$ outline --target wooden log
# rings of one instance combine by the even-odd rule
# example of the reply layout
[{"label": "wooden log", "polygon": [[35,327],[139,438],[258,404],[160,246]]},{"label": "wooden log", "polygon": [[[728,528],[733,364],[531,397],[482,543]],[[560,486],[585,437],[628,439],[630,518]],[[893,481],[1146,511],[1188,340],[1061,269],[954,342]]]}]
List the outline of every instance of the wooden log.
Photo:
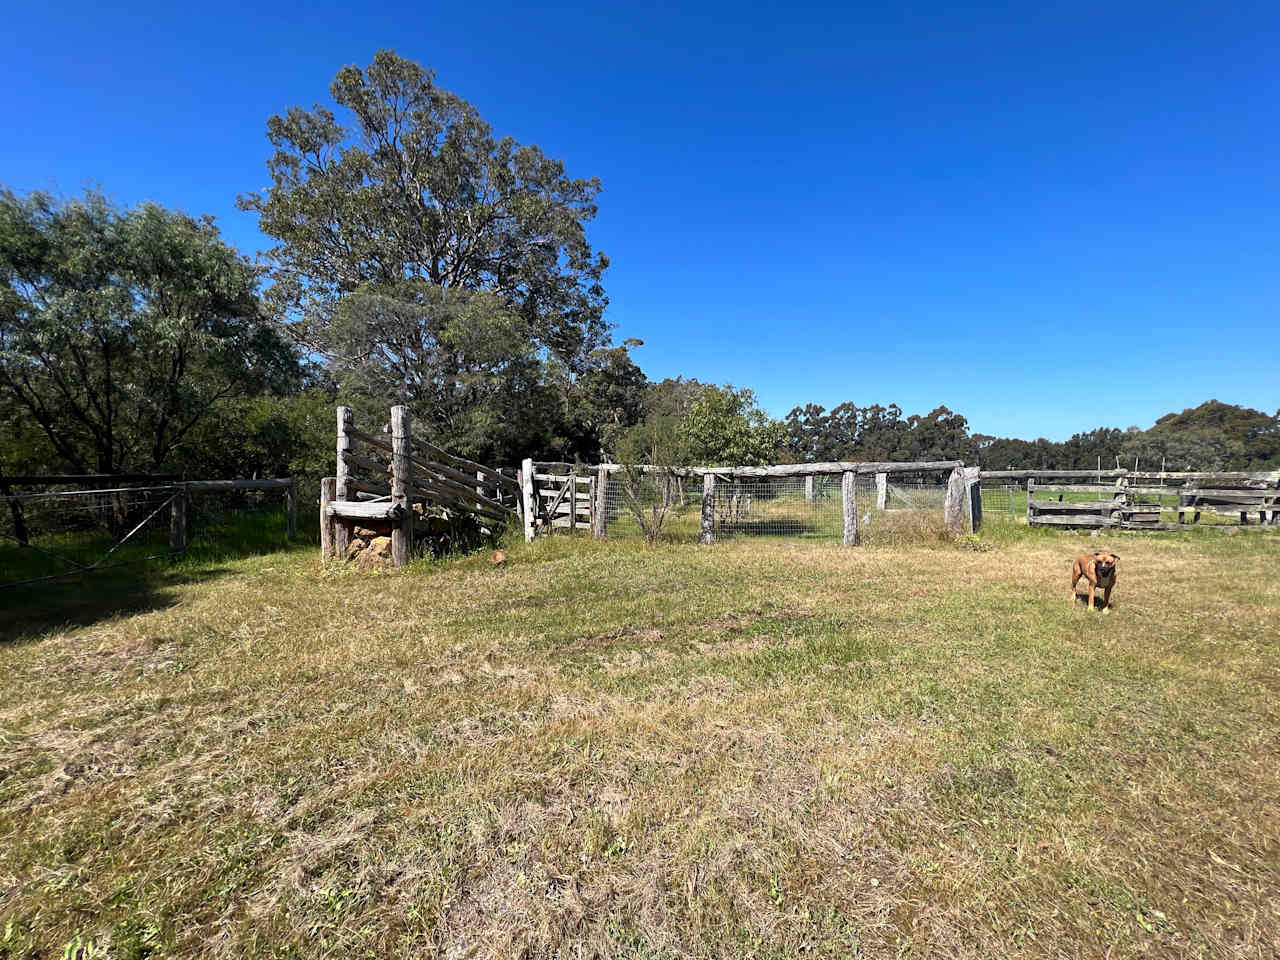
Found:
[{"label": "wooden log", "polygon": [[460,497],[452,490],[435,486],[432,481],[417,476],[416,481],[418,485],[412,492],[410,499],[414,502],[421,502],[429,506],[438,506],[456,514],[473,515],[492,523],[505,523],[513,517],[515,513],[508,511],[499,511],[479,506]]},{"label": "wooden log", "polygon": [[[401,513],[401,508],[396,504],[387,501],[365,502],[334,500],[329,505],[328,512],[331,517],[342,519],[398,519]],[[335,553],[338,540],[335,536]],[[337,556],[346,556],[344,551]]]},{"label": "wooden log", "polygon": [[185,481],[183,485],[191,492],[210,492],[236,490],[284,490],[295,482],[292,478],[273,478],[269,479],[222,480],[201,480]]},{"label": "wooden log", "polygon": [[389,454],[394,454],[394,448],[392,444],[382,439],[355,429],[349,426],[346,433],[350,439],[361,441],[377,448]]},{"label": "wooden log", "polygon": [[480,507],[493,511],[499,517],[508,517],[516,512],[506,505],[474,492],[472,481],[464,477],[467,482],[460,482],[450,478],[441,473],[430,464],[410,455],[409,462],[420,469],[424,477],[429,479],[434,486],[452,491],[457,496]]},{"label": "wooden log", "polygon": [[[964,464],[960,461],[946,461],[896,462],[822,462],[768,466],[733,466],[717,467],[695,466],[662,466],[638,465],[632,468],[644,471],[658,469],[668,471],[673,475],[687,477],[713,474],[725,479],[748,477],[777,477],[834,474],[840,474],[851,471],[858,474],[891,473],[914,473],[947,471]],[[603,464],[599,466],[612,473],[626,469],[622,464]]]},{"label": "wooden log", "polygon": [[390,498],[391,494],[391,489],[389,484],[382,484],[370,483],[350,477],[348,479],[348,488],[350,493],[363,493]]},{"label": "wooden log", "polygon": [[701,543],[708,545],[714,543],[715,493],[717,479],[715,474],[705,474],[703,478],[703,491],[701,507]]},{"label": "wooden log", "polygon": [[842,472],[842,544],[847,547],[857,546],[859,542],[859,536],[856,497],[856,482],[857,472],[852,470]]},{"label": "wooden log", "polygon": [[507,486],[512,493],[519,493],[519,487],[516,482],[505,476],[498,470],[480,463],[455,455],[444,449],[419,437],[413,437],[414,446],[426,451],[434,460],[440,461],[460,471],[483,472],[497,483]]},{"label": "wooden log", "polygon": [[525,538],[526,542],[533,542],[535,534],[535,506],[536,502],[534,494],[534,468],[532,459],[525,459],[522,464],[521,473],[521,490]]},{"label": "wooden log", "polygon": [[374,479],[387,477],[391,474],[392,468],[390,464],[385,464],[368,459],[349,450],[344,452],[341,459],[348,467],[348,481],[351,476],[350,467],[358,467],[372,474]]},{"label": "wooden log", "polygon": [[328,477],[321,480],[320,495],[320,536],[322,561],[326,562],[332,559],[334,555],[334,520],[329,511],[330,506],[336,498],[336,478]]},{"label": "wooden log", "polygon": [[1203,499],[1218,500],[1231,503],[1253,504],[1273,501],[1280,497],[1280,490],[1235,490],[1216,488],[1198,488],[1192,489],[1184,489],[1177,492],[1182,496]]},{"label": "wooden log", "polygon": [[470,488],[476,493],[488,500],[495,502],[500,502],[499,498],[489,497],[483,490],[475,485],[475,481],[483,471],[464,472],[453,468],[445,464],[418,456],[412,456],[413,463],[421,469],[429,471],[434,474]]},{"label": "wooden log", "polygon": [[408,562],[412,547],[413,524],[414,520],[410,502],[410,498],[414,485],[410,453],[412,438],[412,416],[408,406],[398,405],[391,408],[392,469],[391,488],[392,503],[401,510],[399,522],[392,528],[392,564],[399,568]]},{"label": "wooden log", "polygon": [[293,478],[285,491],[285,504],[287,531],[287,536],[289,540],[295,539],[297,531],[297,481]]},{"label": "wooden log", "polygon": [[955,534],[961,534],[965,532],[966,520],[964,505],[967,487],[963,467],[956,467],[952,472],[948,480],[943,506],[943,521],[948,530]]},{"label": "wooden log", "polygon": [[1064,493],[1068,492],[1081,493],[1110,494],[1113,498],[1123,496],[1125,490],[1109,485],[1071,484],[1042,484],[1037,482],[1034,489],[1038,492]]},{"label": "wooden log", "polygon": [[592,505],[592,526],[593,536],[600,540],[607,536],[607,493],[609,473],[598,466],[596,473],[594,490],[595,496]]},{"label": "wooden log", "polygon": [[180,487],[174,491],[170,501],[170,526],[169,543],[170,557],[174,558],[185,553],[188,545],[187,528],[187,507],[188,493],[185,487]]},{"label": "wooden log", "polygon": [[[353,415],[351,409],[339,405],[337,412],[336,475],[335,500],[341,502],[350,500],[351,492],[348,488],[348,467],[345,456],[349,451],[351,442],[348,431],[353,425]],[[333,544],[335,555],[340,558],[345,558],[349,542],[349,526],[339,518],[335,523]]]},{"label": "wooden log", "polygon": [[876,510],[883,511],[887,509],[888,493],[888,474],[883,471],[875,473],[876,491]]},{"label": "wooden log", "polygon": [[1122,521],[1115,519],[1094,515],[1082,515],[1080,516],[1039,516],[1032,519],[1033,525],[1045,525],[1091,527],[1101,527],[1122,526]]}]

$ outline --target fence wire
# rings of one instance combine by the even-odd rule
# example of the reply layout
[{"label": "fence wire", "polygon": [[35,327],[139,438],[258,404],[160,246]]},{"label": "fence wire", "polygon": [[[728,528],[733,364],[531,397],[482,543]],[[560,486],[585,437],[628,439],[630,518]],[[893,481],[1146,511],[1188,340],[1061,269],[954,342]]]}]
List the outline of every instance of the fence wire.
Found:
[{"label": "fence wire", "polygon": [[169,546],[173,499],[186,496],[187,555],[205,559],[234,556],[287,544],[287,522],[281,490],[187,491],[181,484],[148,484],[86,490],[51,486],[0,496],[0,588],[16,587],[119,567],[173,559]]},{"label": "fence wire", "polygon": [[[757,537],[812,541],[839,542],[843,539],[843,506],[842,475],[718,478],[715,484],[713,537],[718,540]],[[676,476],[666,473],[622,470],[609,474],[604,496],[605,528],[610,538],[645,536],[656,530],[653,538],[693,542],[700,537],[704,478]],[[859,474],[855,481],[855,502],[860,538],[898,537],[906,530],[939,524],[947,485],[934,478],[889,483],[883,508],[879,502],[875,475]]]}]

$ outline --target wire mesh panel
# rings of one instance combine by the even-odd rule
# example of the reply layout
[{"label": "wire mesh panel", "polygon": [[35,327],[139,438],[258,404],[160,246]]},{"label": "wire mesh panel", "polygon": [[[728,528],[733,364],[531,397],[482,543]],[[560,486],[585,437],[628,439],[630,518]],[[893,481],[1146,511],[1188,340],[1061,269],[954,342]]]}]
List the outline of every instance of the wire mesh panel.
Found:
[{"label": "wire mesh panel", "polygon": [[0,497],[0,586],[11,586],[129,563],[137,563],[168,556],[169,543],[169,508],[175,489],[170,485],[145,486],[140,485],[84,490],[49,489]]},{"label": "wire mesh panel", "polygon": [[604,529],[609,537],[647,537],[651,539],[696,540],[700,532],[700,515],[703,490],[701,478],[676,475],[672,471],[624,469],[608,474],[604,498]]},{"label": "wire mesh panel", "polygon": [[[195,560],[208,560],[250,555],[285,548],[289,543],[287,519],[283,490],[232,489],[211,491],[200,490],[191,492],[187,505],[188,556]],[[308,521],[299,525],[301,530],[312,531],[317,523]]]},{"label": "wire mesh panel", "polygon": [[1025,492],[1017,483],[982,483],[980,488],[983,522],[1016,522],[1021,518],[1025,518],[1026,503]]},{"label": "wire mesh panel", "polygon": [[720,480],[715,485],[715,537],[720,538],[751,536],[776,537],[805,540],[839,540],[842,532],[842,502],[839,483],[809,481],[805,476],[740,478]]}]

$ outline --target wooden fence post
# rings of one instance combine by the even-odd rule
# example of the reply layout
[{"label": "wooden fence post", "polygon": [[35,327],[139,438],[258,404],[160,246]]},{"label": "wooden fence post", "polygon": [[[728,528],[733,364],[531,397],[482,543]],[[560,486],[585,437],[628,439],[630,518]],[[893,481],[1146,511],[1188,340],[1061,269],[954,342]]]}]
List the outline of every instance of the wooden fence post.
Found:
[{"label": "wooden fence post", "polygon": [[188,545],[187,526],[187,506],[188,492],[185,485],[179,484],[176,488],[170,503],[170,541],[169,545],[171,558],[176,557],[185,553]]},{"label": "wooden fence post", "polygon": [[535,533],[535,486],[533,460],[525,459],[522,464],[521,473],[521,481],[525,535],[526,542],[533,542]]},{"label": "wooden fence post", "polygon": [[287,528],[287,536],[289,540],[295,539],[297,531],[297,477],[291,479],[290,485],[285,488],[285,504]]},{"label": "wooden fence post", "polygon": [[856,473],[852,471],[845,471],[842,475],[842,500],[843,532],[842,541],[844,546],[857,546],[859,542],[859,536],[856,497]]},{"label": "wooden fence post", "polygon": [[602,465],[597,468],[595,484],[595,498],[592,504],[592,531],[594,538],[603,539],[607,533],[607,489],[609,474],[606,468]]},{"label": "wooden fence post", "polygon": [[704,474],[703,481],[703,493],[701,511],[701,543],[710,545],[714,542],[715,493],[716,481],[715,474]]},{"label": "wooden fence post", "polygon": [[966,523],[964,505],[966,489],[964,468],[960,467],[955,467],[949,476],[943,508],[943,520],[946,527],[952,534],[961,534],[965,532]]},{"label": "wooden fence post", "polygon": [[569,472],[568,482],[570,509],[568,530],[571,536],[576,532],[577,522],[578,498],[578,476],[575,469]]},{"label": "wooden fence post", "polygon": [[806,504],[814,502],[815,475],[811,474],[806,474],[804,484],[804,492]]},{"label": "wooden fence post", "polygon": [[412,546],[414,519],[412,504],[413,491],[411,465],[412,416],[408,407],[401,405],[391,407],[392,445],[392,475],[391,480],[392,502],[401,512],[392,529],[392,562],[395,567],[404,566],[408,561]]},{"label": "wooden fence post", "polygon": [[334,537],[335,519],[329,515],[329,504],[336,499],[336,477],[327,477],[322,480],[320,490],[320,532],[322,560],[326,562],[334,557]]},{"label": "wooden fence post", "polygon": [[1026,488],[1027,492],[1026,499],[1026,520],[1028,525],[1031,525],[1032,515],[1032,499],[1034,487],[1034,482],[1032,477],[1028,476],[1026,483]]},{"label": "wooden fence post", "polygon": [[887,481],[888,474],[884,472],[875,473],[876,491],[876,510],[883,511],[887,509],[888,486]]},{"label": "wooden fence post", "polygon": [[[338,501],[346,501],[350,499],[348,487],[348,469],[345,457],[350,448],[350,438],[347,431],[353,424],[353,417],[350,408],[339,406],[337,412],[336,472],[334,498]],[[346,520],[335,517],[333,529],[333,545],[334,555],[340,558],[345,558],[349,543],[349,527]]]},{"label": "wooden fence post", "polygon": [[978,533],[982,524],[982,502],[980,468],[976,467],[966,467],[964,470],[967,496],[969,529],[971,533]]}]

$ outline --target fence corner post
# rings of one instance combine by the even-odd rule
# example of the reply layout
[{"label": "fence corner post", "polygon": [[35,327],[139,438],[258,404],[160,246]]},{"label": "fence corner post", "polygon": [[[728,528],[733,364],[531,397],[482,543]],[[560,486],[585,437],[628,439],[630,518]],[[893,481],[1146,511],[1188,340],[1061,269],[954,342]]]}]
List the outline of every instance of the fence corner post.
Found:
[{"label": "fence corner post", "polygon": [[595,485],[595,497],[592,504],[592,534],[597,539],[604,539],[607,533],[607,487],[610,474],[604,465],[599,465],[596,472]]},{"label": "fence corner post", "polygon": [[842,542],[845,547],[859,546],[860,539],[859,535],[856,498],[856,471],[844,471],[842,475]]},{"label": "fence corner post", "polygon": [[966,523],[965,519],[964,502],[966,490],[964,467],[955,467],[949,476],[943,507],[943,521],[946,528],[953,534],[961,534],[965,532]]},{"label": "fence corner post", "polygon": [[715,491],[716,483],[716,476],[712,473],[706,473],[703,477],[703,492],[701,510],[701,543],[710,545],[714,542]]},{"label": "fence corner post", "polygon": [[172,559],[185,553],[188,545],[187,526],[187,507],[188,491],[185,484],[178,484],[170,503],[170,527],[169,540],[170,558]]},{"label": "fence corner post", "polygon": [[336,485],[337,481],[335,477],[327,477],[321,480],[320,495],[320,534],[322,562],[327,562],[334,557],[334,540],[335,520],[329,513],[329,508],[332,501],[336,499]]},{"label": "fence corner post", "polygon": [[297,494],[298,486],[296,477],[291,477],[289,485],[285,489],[285,503],[287,530],[287,538],[291,541],[295,539],[297,532]]},{"label": "fence corner post", "polygon": [[410,455],[412,416],[408,406],[399,405],[391,407],[392,446],[392,504],[399,510],[392,531],[392,562],[395,567],[404,566],[408,561],[412,546],[414,519],[412,504],[413,491]]},{"label": "fence corner post", "polygon": [[530,543],[534,541],[535,526],[534,468],[532,458],[527,458],[522,461],[521,474],[521,483],[525,540]]}]

